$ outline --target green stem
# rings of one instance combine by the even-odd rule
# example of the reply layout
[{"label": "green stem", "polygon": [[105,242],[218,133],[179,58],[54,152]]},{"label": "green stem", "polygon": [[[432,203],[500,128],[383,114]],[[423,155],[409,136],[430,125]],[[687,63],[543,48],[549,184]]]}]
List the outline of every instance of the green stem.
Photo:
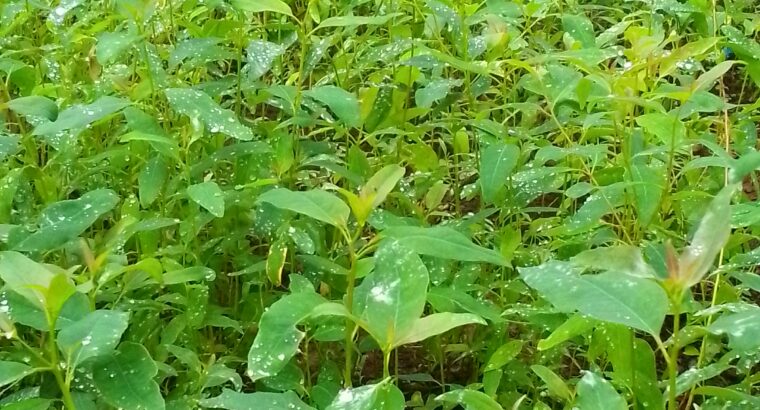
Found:
[{"label": "green stem", "polygon": [[679,407],[677,397],[676,385],[678,369],[677,361],[679,352],[679,345],[678,334],[680,330],[681,297],[678,294],[676,299],[674,299],[674,309],[675,309],[673,321],[673,342],[669,352],[669,361],[668,370],[669,374],[668,401],[668,410],[678,410]]},{"label": "green stem", "polygon": [[72,410],[76,410],[71,394],[69,384],[61,371],[60,360],[58,353],[55,332],[55,321],[51,319],[49,314],[45,313],[48,318],[48,323],[50,323],[49,332],[50,336],[48,339],[48,354],[50,357],[51,370],[60,389],[61,390],[62,398],[65,408]]},{"label": "green stem", "polygon": [[[357,259],[353,240],[347,232],[343,231],[344,237],[348,244],[349,255],[350,259],[350,268],[348,273],[345,306],[348,312],[352,314],[353,299],[356,275],[356,263]],[[344,382],[344,387],[351,387],[352,383],[353,365],[352,355],[353,349],[353,338],[355,330],[355,325],[349,317],[346,321],[345,346],[345,359]]]},{"label": "green stem", "polygon": [[390,356],[392,350],[384,350],[383,353],[383,379],[388,379],[390,376],[389,368]]}]

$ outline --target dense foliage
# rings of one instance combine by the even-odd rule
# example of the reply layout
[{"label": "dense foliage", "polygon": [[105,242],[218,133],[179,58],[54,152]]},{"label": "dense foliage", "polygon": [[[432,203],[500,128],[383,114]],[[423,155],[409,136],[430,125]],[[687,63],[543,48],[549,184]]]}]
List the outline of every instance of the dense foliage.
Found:
[{"label": "dense foliage", "polygon": [[760,409],[760,276],[757,130],[760,75],[760,11],[754,0],[60,0],[5,0],[0,3],[0,337],[0,404],[5,409],[356,409],[686,409]]}]

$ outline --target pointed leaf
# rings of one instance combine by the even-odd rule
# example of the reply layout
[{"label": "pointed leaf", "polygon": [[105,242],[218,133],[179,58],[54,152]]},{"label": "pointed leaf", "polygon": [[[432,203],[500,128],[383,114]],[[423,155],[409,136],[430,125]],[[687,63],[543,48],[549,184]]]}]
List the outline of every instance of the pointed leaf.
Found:
[{"label": "pointed leaf", "polygon": [[684,251],[678,261],[678,280],[686,287],[690,287],[700,282],[712,266],[716,258],[729,239],[731,228],[730,222],[731,216],[731,197],[736,189],[736,185],[730,185],[723,188],[710,203],[707,210],[702,218],[689,246]]},{"label": "pointed leaf", "polygon": [[389,378],[379,383],[367,385],[359,387],[340,390],[338,394],[326,410],[394,410],[403,408],[405,403],[402,394],[395,385],[389,382]]},{"label": "pointed leaf", "polygon": [[334,195],[322,190],[298,191],[293,191],[283,188],[278,188],[266,192],[257,198],[257,202],[266,202],[271,204],[278,208],[284,209],[305,215],[337,227],[342,227],[346,226],[350,212],[349,207],[342,201]]},{"label": "pointed leaf", "polygon": [[208,267],[200,266],[196,266],[170,271],[165,273],[162,278],[162,283],[165,285],[170,285],[182,283],[206,281],[213,281],[216,276],[216,272]]},{"label": "pointed leaf", "polygon": [[504,410],[494,399],[482,392],[468,389],[458,389],[439,395],[434,400],[454,404],[459,404],[464,407],[465,410]]},{"label": "pointed leaf", "polygon": [[22,251],[39,252],[54,249],[77,237],[93,224],[98,218],[115,207],[119,200],[118,194],[109,189],[100,189],[83,194],[79,199],[59,201],[47,207],[41,214],[39,220],[39,229],[16,245],[13,249]]},{"label": "pointed leaf", "polygon": [[92,357],[108,353],[117,346],[123,333],[127,328],[129,316],[128,312],[120,312],[108,310],[95,310],[80,320],[62,329],[58,334],[57,340],[59,348],[70,367],[75,368],[80,363]]},{"label": "pointed leaf", "polygon": [[138,193],[141,206],[145,208],[149,206],[156,200],[162,189],[164,183],[167,179],[169,174],[169,168],[164,159],[160,156],[156,156],[150,160],[147,161],[138,175]]},{"label": "pointed leaf", "polygon": [[647,227],[659,210],[661,197],[666,184],[664,173],[659,169],[649,165],[639,164],[631,165],[630,172],[630,179],[633,183],[632,188],[634,194],[637,216],[637,221],[641,227]]},{"label": "pointed leaf", "polygon": [[394,342],[394,347],[417,342],[424,340],[430,337],[444,333],[454,328],[465,325],[474,324],[486,325],[485,321],[477,315],[466,313],[457,313],[444,312],[440,313],[435,313],[416,320],[412,324],[407,332],[398,336]]},{"label": "pointed leaf", "polygon": [[585,15],[574,15],[566,14],[562,16],[562,23],[564,31],[571,37],[582,45],[583,48],[595,48],[596,46],[595,34],[592,22]]},{"label": "pointed leaf", "polygon": [[576,405],[579,410],[625,410],[629,407],[626,401],[615,389],[608,381],[593,372],[587,371],[578,383]]},{"label": "pointed leaf", "polygon": [[492,144],[481,150],[480,175],[479,179],[483,201],[490,204],[494,203],[500,190],[506,186],[507,180],[510,174],[517,164],[520,154],[520,150],[516,145],[512,145],[498,142]]},{"label": "pointed leaf", "polygon": [[359,102],[355,95],[339,87],[331,85],[326,85],[307,90],[303,94],[328,106],[333,113],[349,127],[358,127],[361,122]]},{"label": "pointed leaf", "polygon": [[53,121],[58,117],[58,108],[54,101],[42,96],[28,96],[14,99],[8,102],[7,107],[20,114],[26,116],[44,118]]},{"label": "pointed leaf", "polygon": [[372,16],[343,16],[331,17],[323,20],[315,30],[315,31],[323,28],[334,27],[344,27],[364,25],[383,25],[395,17],[401,16],[403,13],[389,13],[391,14]]},{"label": "pointed leaf", "polygon": [[396,239],[404,248],[410,249],[419,254],[462,261],[491,263],[497,265],[506,265],[506,261],[498,252],[475,245],[464,235],[455,229],[438,226],[429,228],[417,227],[393,227],[385,230],[381,233],[387,237]]},{"label": "pointed leaf", "polygon": [[131,342],[124,342],[119,349],[105,356],[101,356],[93,366],[93,381],[98,390],[100,397],[113,406],[128,409],[162,410],[166,407],[158,385],[153,379],[158,372],[158,368],[145,347]]},{"label": "pointed leaf", "polygon": [[223,389],[222,393],[218,396],[200,401],[200,405],[207,408],[212,408],[232,410],[279,410],[283,409],[304,410],[313,410],[313,407],[306,405],[293,391],[289,391],[282,393],[258,392],[250,393],[240,393],[227,389]]},{"label": "pointed leaf", "polygon": [[[76,105],[66,109],[60,113],[55,121],[41,124],[34,129],[33,135],[55,136],[57,134],[70,130],[79,131],[84,129],[89,125],[121,110],[131,104],[127,101],[119,98],[108,96],[104,96],[90,104],[84,105]],[[56,140],[51,138],[50,142],[56,147]]]},{"label": "pointed leaf", "polygon": [[224,194],[216,183],[212,181],[207,181],[205,182],[189,186],[187,190],[188,195],[192,200],[215,216],[220,218],[224,216],[225,207],[224,198]]},{"label": "pointed leaf", "polygon": [[102,32],[97,37],[97,42],[95,55],[98,61],[101,65],[107,65],[111,63],[133,45],[140,38],[136,33],[120,32]]},{"label": "pointed leaf", "polygon": [[356,289],[354,300],[353,312],[367,324],[367,330],[375,339],[382,350],[387,351],[394,346],[394,340],[409,333],[423,312],[425,304],[429,279],[427,269],[420,259],[415,253],[394,240],[386,239],[381,244],[375,255],[375,271],[368,275]]},{"label": "pointed leaf", "polygon": [[530,368],[545,384],[550,394],[566,401],[570,401],[572,398],[572,393],[567,386],[563,379],[553,371],[547,367],[542,365],[532,365]]},{"label": "pointed leaf", "polygon": [[38,263],[17,252],[9,251],[0,252],[0,278],[8,289],[22,296],[37,307],[41,309],[45,309],[45,295],[43,291],[49,288],[51,282],[55,275],[44,265]]},{"label": "pointed leaf", "polygon": [[756,351],[760,346],[760,308],[752,305],[746,305],[746,309],[738,312],[725,313],[708,327],[708,331],[715,334],[724,334],[728,335],[729,343],[730,348],[740,352],[745,352]]},{"label": "pointed leaf", "polygon": [[0,361],[0,387],[13,383],[21,379],[34,372],[33,368],[25,364],[11,361]]},{"label": "pointed leaf", "polygon": [[233,112],[227,109],[222,108],[208,95],[200,91],[187,88],[173,88],[165,90],[166,96],[173,110],[180,114],[186,115],[193,120],[198,120],[204,123],[208,131],[212,133],[221,133],[240,140],[251,140],[253,136],[252,130],[240,123]]},{"label": "pointed leaf", "polygon": [[506,343],[500,347],[491,355],[483,371],[486,372],[498,369],[502,367],[514,359],[521,351],[523,346],[523,342],[519,340],[513,340]]},{"label": "pointed leaf", "polygon": [[372,209],[377,208],[385,199],[404,175],[405,169],[399,165],[393,164],[382,168],[370,178],[361,190],[359,197],[365,201],[369,201]]},{"label": "pointed leaf", "polygon": [[270,306],[263,314],[259,323],[259,329],[248,353],[248,369],[246,374],[254,381],[259,379],[276,375],[290,360],[296,354],[299,345],[305,334],[296,328],[297,324],[309,317],[312,311],[318,306],[326,302],[324,298],[315,293],[295,293],[283,297]]},{"label": "pointed leaf", "polygon": [[580,275],[578,269],[568,262],[551,261],[539,266],[519,269],[520,274],[524,281],[560,310],[567,311],[577,311],[600,320],[626,325],[657,336],[668,310],[669,302],[664,290],[655,281],[622,275],[611,272],[594,275]]},{"label": "pointed leaf", "polygon": [[249,80],[256,80],[268,72],[277,58],[285,52],[285,47],[279,44],[263,40],[252,40],[246,49],[247,59],[247,64],[246,68]]},{"label": "pointed leaf", "polygon": [[235,8],[242,11],[258,13],[259,12],[272,12],[286,15],[292,17],[293,15],[289,5],[281,0],[232,0],[231,3]]}]

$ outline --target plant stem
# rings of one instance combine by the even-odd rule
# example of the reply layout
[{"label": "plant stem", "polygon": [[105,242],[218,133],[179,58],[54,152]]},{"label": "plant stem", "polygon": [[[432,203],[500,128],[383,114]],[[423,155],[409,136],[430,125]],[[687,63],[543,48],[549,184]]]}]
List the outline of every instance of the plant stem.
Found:
[{"label": "plant stem", "polygon": [[389,368],[390,356],[392,350],[384,350],[383,353],[383,379],[388,379],[390,376]]},{"label": "plant stem", "polygon": [[[354,240],[347,232],[343,231],[344,236],[347,242],[348,246],[350,261],[350,268],[348,273],[345,303],[345,307],[349,313],[352,313],[353,299],[356,275],[356,264],[357,258],[354,246]],[[346,321],[345,346],[345,360],[344,383],[344,387],[351,387],[352,383],[353,365],[352,357],[353,347],[353,337],[355,330],[355,326],[349,317]]]},{"label": "plant stem", "polygon": [[680,291],[673,302],[675,311],[674,313],[673,324],[672,345],[669,351],[669,358],[668,370],[669,374],[668,395],[668,410],[678,410],[679,407],[677,399],[676,384],[678,372],[678,365],[677,363],[679,351],[679,347],[678,334],[680,330],[681,297]]},{"label": "plant stem", "polygon": [[60,389],[61,390],[62,398],[65,408],[75,410],[76,408],[73,401],[68,383],[61,370],[60,359],[58,353],[55,332],[55,321],[51,319],[49,314],[46,311],[46,316],[48,316],[48,323],[50,323],[49,332],[48,345],[47,347],[50,358],[51,370]]}]

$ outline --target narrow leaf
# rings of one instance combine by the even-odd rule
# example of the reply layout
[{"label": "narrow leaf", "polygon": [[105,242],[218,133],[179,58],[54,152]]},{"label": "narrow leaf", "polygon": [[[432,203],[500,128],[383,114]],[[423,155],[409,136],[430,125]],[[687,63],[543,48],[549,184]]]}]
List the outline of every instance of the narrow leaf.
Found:
[{"label": "narrow leaf", "polygon": [[494,143],[481,150],[480,175],[479,179],[483,201],[490,204],[494,203],[500,190],[502,190],[506,185],[508,177],[517,164],[520,153],[518,146],[502,143]]},{"label": "narrow leaf", "polygon": [[325,191],[320,190],[300,191],[293,191],[283,188],[278,188],[266,192],[257,198],[257,202],[267,202],[279,208],[302,214],[337,227],[344,227],[347,223],[350,212],[349,207],[337,197]]},{"label": "narrow leaf", "polygon": [[394,341],[394,347],[421,341],[433,336],[441,334],[460,326],[471,324],[476,324],[485,325],[486,323],[483,319],[476,315],[467,313],[457,313],[443,312],[429,315],[414,321],[409,330]]},{"label": "narrow leaf", "polygon": [[410,249],[419,254],[462,261],[491,263],[497,265],[505,265],[506,261],[498,252],[475,245],[464,235],[458,231],[451,228],[438,226],[429,228],[417,227],[394,227],[387,229],[382,232],[384,236],[396,239],[402,247]]}]

